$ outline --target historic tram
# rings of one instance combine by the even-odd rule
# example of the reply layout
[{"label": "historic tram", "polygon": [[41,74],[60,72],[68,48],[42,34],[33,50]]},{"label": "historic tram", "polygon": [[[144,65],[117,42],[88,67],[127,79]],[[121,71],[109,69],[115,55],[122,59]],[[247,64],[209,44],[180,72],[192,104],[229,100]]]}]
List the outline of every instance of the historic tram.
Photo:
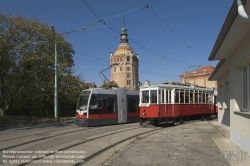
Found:
[{"label": "historic tram", "polygon": [[140,122],[141,124],[146,121],[149,121],[154,124],[171,122],[175,124],[191,118],[196,117],[206,118],[212,115],[216,114],[216,107],[215,102],[216,102],[214,93],[214,89],[194,85],[175,82],[166,82],[162,84],[152,85],[149,84],[149,81],[146,81],[145,85],[140,87],[140,95],[139,110]]},{"label": "historic tram", "polygon": [[103,88],[92,88],[94,89],[89,89],[81,91],[80,96],[78,100],[76,113],[76,117],[74,119],[75,124],[79,126],[95,126],[126,123],[134,122],[138,121],[139,114],[138,110],[139,100],[139,91],[131,90],[127,90],[123,88],[101,89]]}]

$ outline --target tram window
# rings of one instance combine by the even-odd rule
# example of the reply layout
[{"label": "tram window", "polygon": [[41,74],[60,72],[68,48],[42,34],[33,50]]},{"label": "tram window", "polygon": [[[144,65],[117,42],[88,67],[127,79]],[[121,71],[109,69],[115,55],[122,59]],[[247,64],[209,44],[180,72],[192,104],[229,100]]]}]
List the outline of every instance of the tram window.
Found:
[{"label": "tram window", "polygon": [[134,95],[128,95],[128,112],[138,112],[138,109],[139,105],[138,107],[139,100],[138,96]]},{"label": "tram window", "polygon": [[202,91],[199,91],[199,103],[202,103],[203,93]]},{"label": "tram window", "polygon": [[108,105],[107,101],[108,103],[108,100],[107,99],[103,99],[102,101],[102,105],[103,107],[107,107]]},{"label": "tram window", "polygon": [[98,101],[91,101],[90,104],[90,109],[98,109]]},{"label": "tram window", "polygon": [[206,92],[204,90],[203,94],[203,98],[202,99],[203,103],[206,103]]},{"label": "tram window", "polygon": [[206,103],[210,103],[210,97],[209,92],[206,92]]},{"label": "tram window", "polygon": [[195,100],[194,103],[199,103],[199,96],[198,91],[195,91],[194,95],[195,94],[194,98],[195,96]]},{"label": "tram window", "polygon": [[149,91],[148,90],[146,91],[142,91],[142,100],[141,98],[142,102],[143,103],[149,103]]},{"label": "tram window", "polygon": [[114,113],[114,100],[112,99],[108,99],[107,101],[107,105],[102,107],[106,108],[105,107],[107,108],[107,113]]},{"label": "tram window", "polygon": [[189,103],[190,99],[189,101],[190,95],[188,94],[190,94],[189,90],[186,90],[185,93],[185,103]]},{"label": "tram window", "polygon": [[88,102],[88,100],[89,96],[80,96],[78,100],[77,106],[77,110],[82,110],[80,111],[84,110],[87,110],[88,106],[87,108]]},{"label": "tram window", "polygon": [[115,103],[116,95],[99,94],[97,97],[97,95],[93,95],[91,98],[89,109],[89,114],[102,114],[115,113],[116,111],[116,105]]},{"label": "tram window", "polygon": [[176,89],[175,92],[175,103],[179,103],[179,89]]},{"label": "tram window", "polygon": [[114,95],[103,95],[101,100],[100,100],[102,104],[102,105],[99,106],[99,110],[100,114],[105,114],[114,113],[116,112],[115,101],[116,96]]},{"label": "tram window", "polygon": [[157,103],[157,90],[151,90],[150,93],[150,102],[153,103]]},{"label": "tram window", "polygon": [[184,96],[185,98],[184,94],[184,90],[181,90],[180,93],[180,103],[184,103]]},{"label": "tram window", "polygon": [[190,103],[193,103],[193,99],[194,101],[193,96],[193,90],[190,90]]},{"label": "tram window", "polygon": [[171,91],[168,91],[169,96],[168,94],[169,98],[169,103],[173,103],[172,102],[171,98],[172,100]]},{"label": "tram window", "polygon": [[166,103],[170,103],[172,101],[169,101],[169,92],[170,91],[166,90]]},{"label": "tram window", "polygon": [[99,114],[98,103],[98,101],[97,100],[93,100],[90,102],[89,113],[90,114]]},{"label": "tram window", "polygon": [[165,97],[164,99],[165,92],[166,91],[162,90],[162,103],[165,103]]},{"label": "tram window", "polygon": [[128,112],[138,112],[138,101],[128,101]]},{"label": "tram window", "polygon": [[159,103],[164,103],[164,90],[159,90]]}]

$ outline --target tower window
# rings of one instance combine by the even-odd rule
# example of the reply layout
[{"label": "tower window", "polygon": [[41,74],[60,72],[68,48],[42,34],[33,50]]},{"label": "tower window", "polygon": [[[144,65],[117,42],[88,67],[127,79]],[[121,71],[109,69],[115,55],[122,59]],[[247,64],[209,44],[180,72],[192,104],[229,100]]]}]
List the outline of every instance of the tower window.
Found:
[{"label": "tower window", "polygon": [[116,62],[116,59],[114,59],[114,62]]},{"label": "tower window", "polygon": [[130,59],[130,58],[131,57],[127,56],[127,60],[129,63]]},{"label": "tower window", "polygon": [[131,80],[127,80],[127,85],[131,85]]},{"label": "tower window", "polygon": [[120,71],[124,70],[122,69],[124,68],[120,67]]},{"label": "tower window", "polygon": [[129,73],[127,73],[127,78],[131,78],[131,74]]},{"label": "tower window", "polygon": [[114,67],[114,72],[116,72],[116,67]]},{"label": "tower window", "polygon": [[119,62],[119,58],[117,58],[117,62]]},{"label": "tower window", "polygon": [[122,58],[120,58],[120,61],[122,61]]},{"label": "tower window", "polygon": [[130,71],[130,67],[127,67],[127,71]]}]

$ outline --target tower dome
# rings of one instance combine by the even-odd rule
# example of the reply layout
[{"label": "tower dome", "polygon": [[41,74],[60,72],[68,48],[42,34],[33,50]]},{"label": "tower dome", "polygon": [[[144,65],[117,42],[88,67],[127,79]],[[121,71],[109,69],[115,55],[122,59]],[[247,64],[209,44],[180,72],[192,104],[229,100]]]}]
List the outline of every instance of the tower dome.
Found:
[{"label": "tower dome", "polygon": [[133,55],[135,54],[133,50],[130,46],[128,42],[128,40],[127,36],[128,36],[127,32],[127,28],[125,27],[124,26],[121,30],[121,32],[120,37],[121,35],[120,43],[117,49],[114,54],[114,56],[121,55],[123,55],[127,53],[128,51],[129,49]]}]

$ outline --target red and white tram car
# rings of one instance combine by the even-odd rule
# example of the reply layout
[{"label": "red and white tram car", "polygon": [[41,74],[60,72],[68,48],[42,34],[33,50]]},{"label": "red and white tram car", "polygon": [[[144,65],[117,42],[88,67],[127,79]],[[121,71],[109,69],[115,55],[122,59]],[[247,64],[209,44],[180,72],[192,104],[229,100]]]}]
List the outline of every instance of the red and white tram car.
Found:
[{"label": "red and white tram car", "polygon": [[140,87],[140,95],[139,112],[140,120],[141,124],[146,121],[150,121],[155,124],[165,122],[172,122],[174,123],[183,122],[183,120],[189,119],[193,117],[208,117],[212,115],[216,114],[216,107],[214,103],[216,101],[214,97],[214,89],[191,85],[192,84],[188,84],[173,82],[167,82],[162,84],[154,85],[150,85],[148,81],[145,85]]},{"label": "red and white tram car", "polygon": [[129,90],[122,88],[103,89],[101,88],[94,88],[92,89],[83,90],[80,94],[77,105],[76,116],[74,120],[75,124],[79,126],[94,126],[105,125],[125,123],[136,122],[138,121],[139,114],[138,110],[139,100],[139,91]]}]

